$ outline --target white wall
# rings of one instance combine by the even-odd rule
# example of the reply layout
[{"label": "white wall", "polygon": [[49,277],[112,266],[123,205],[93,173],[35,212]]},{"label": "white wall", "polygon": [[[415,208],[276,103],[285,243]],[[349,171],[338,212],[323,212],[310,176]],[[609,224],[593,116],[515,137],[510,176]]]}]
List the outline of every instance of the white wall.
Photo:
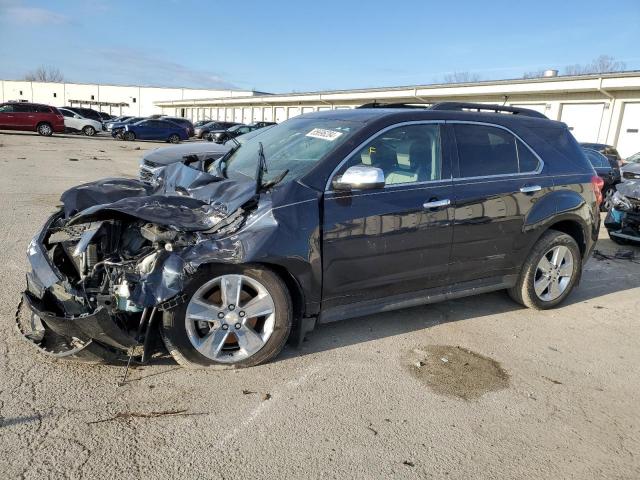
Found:
[{"label": "white wall", "polygon": [[[179,106],[171,108],[171,112],[155,105],[155,102],[195,99],[214,98],[227,98],[233,96],[248,96],[254,93],[250,91],[243,91],[212,89],[195,89],[87,84],[0,80],[0,102],[13,101],[26,101],[46,104],[56,106],[70,106],[69,100],[79,100],[84,103],[73,105],[88,107],[114,114],[147,116],[156,113],[168,113],[172,115],[179,114],[181,110]],[[126,107],[106,106],[98,106],[94,102],[127,103]],[[202,109],[202,115],[209,117],[210,108]]]}]

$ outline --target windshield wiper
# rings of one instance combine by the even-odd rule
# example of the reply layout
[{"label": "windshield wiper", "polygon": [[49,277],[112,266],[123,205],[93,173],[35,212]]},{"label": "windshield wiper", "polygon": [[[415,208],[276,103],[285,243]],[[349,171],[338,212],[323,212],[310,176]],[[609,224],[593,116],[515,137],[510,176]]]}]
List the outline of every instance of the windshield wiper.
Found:
[{"label": "windshield wiper", "polygon": [[276,185],[282,181],[288,174],[290,169],[286,169],[279,175],[275,178],[267,182],[262,185],[262,189],[265,190],[270,188]]},{"label": "windshield wiper", "polygon": [[263,186],[262,181],[264,174],[268,172],[265,155],[264,154],[264,148],[262,142],[258,142],[258,161],[256,169],[256,193],[260,192]]}]

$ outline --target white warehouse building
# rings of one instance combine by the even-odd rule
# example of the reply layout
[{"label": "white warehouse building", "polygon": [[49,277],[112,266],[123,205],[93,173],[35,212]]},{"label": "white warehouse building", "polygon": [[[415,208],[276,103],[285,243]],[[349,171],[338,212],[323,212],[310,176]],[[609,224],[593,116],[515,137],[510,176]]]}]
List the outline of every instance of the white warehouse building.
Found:
[{"label": "white warehouse building", "polygon": [[164,114],[181,116],[196,120],[207,119],[233,121],[247,123],[254,121],[271,121],[280,122],[297,115],[316,111],[351,108],[370,102],[389,103],[433,103],[443,101],[458,101],[503,104],[530,108],[541,112],[551,119],[559,120],[567,124],[578,141],[610,144],[616,146],[622,156],[626,157],[640,151],[640,71],[573,76],[558,76],[529,79],[478,82],[461,84],[441,84],[398,87],[283,94],[260,94],[254,91],[245,96],[236,92],[231,95],[203,98],[186,99],[182,96],[157,101],[156,105]]},{"label": "white warehouse building", "polygon": [[89,84],[28,81],[0,80],[0,102],[19,101],[40,103],[58,107],[69,106],[91,108],[114,115],[146,116],[162,113],[162,108],[157,106],[157,102],[165,100],[208,98],[229,98],[235,96],[247,97],[258,93],[251,91],[212,89],[170,88],[160,87]]}]

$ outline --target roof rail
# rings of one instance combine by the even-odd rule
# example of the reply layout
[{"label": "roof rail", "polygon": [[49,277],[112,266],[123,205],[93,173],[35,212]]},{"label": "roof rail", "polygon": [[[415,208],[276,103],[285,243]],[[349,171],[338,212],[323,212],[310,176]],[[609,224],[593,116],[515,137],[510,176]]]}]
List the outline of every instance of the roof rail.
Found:
[{"label": "roof rail", "polygon": [[359,109],[364,108],[401,108],[405,109],[405,108],[428,109],[431,104],[423,103],[425,104],[419,103],[380,103],[375,101],[370,103],[355,107]]},{"label": "roof rail", "polygon": [[504,106],[493,104],[467,103],[465,102],[439,102],[428,108],[431,110],[450,110],[454,111],[473,110],[480,112],[483,111],[488,111],[497,113],[506,112],[516,115],[540,118],[548,118],[543,114],[534,110],[525,108]]}]

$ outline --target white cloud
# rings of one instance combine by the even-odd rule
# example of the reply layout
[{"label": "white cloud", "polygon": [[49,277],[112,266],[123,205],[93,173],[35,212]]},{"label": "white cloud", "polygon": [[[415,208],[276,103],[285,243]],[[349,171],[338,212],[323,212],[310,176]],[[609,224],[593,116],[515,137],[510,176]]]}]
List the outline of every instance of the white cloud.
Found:
[{"label": "white cloud", "polygon": [[129,48],[116,49],[110,48],[97,50],[93,52],[96,58],[100,58],[109,64],[118,74],[136,82],[143,82],[151,85],[174,86],[189,86],[209,88],[235,88],[235,86],[217,73],[208,70],[194,69],[182,64],[170,61],[149,53]]},{"label": "white cloud", "polygon": [[67,23],[70,19],[65,15],[42,8],[24,6],[12,1],[4,0],[0,2],[0,20],[8,21],[22,25],[58,25]]}]

